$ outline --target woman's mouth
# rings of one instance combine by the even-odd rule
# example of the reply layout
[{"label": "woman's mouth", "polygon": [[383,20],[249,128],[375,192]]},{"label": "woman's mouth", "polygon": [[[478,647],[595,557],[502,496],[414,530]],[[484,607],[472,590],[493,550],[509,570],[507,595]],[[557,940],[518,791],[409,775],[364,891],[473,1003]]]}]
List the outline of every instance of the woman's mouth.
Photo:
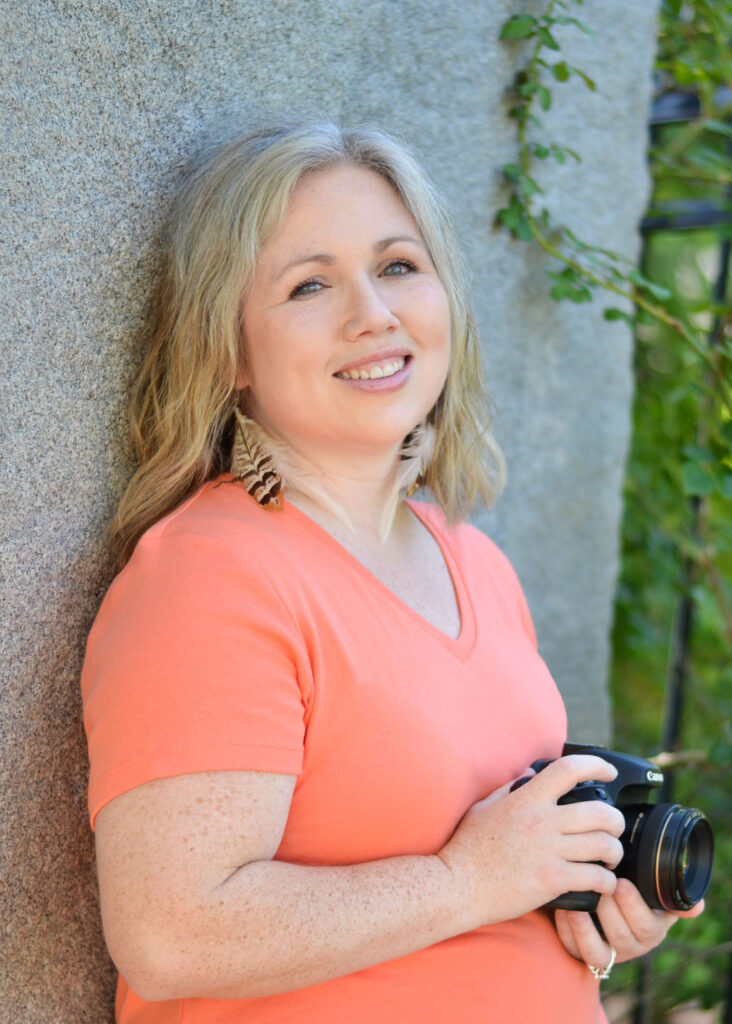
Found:
[{"label": "woman's mouth", "polygon": [[392,377],[405,367],[406,361],[406,357],[394,357],[389,360],[382,361],[366,367],[361,367],[350,370],[346,370],[335,374],[336,378],[350,380],[374,380]]}]

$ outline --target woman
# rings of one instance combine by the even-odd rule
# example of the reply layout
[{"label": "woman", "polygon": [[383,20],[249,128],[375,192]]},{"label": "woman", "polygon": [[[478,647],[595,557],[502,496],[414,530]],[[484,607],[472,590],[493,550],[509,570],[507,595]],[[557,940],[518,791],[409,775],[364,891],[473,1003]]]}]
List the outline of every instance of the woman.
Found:
[{"label": "woman", "polygon": [[[536,650],[529,613],[510,565],[487,538],[461,521],[476,497],[490,501],[500,484],[501,459],[486,429],[475,333],[461,282],[460,266],[441,205],[411,156],[383,133],[314,125],[270,127],[217,149],[190,178],[174,211],[155,334],[135,395],[134,432],[141,464],[117,513],[116,540],[125,566],[109,591],[89,640],[83,685],[91,761],[90,809],[96,833],[104,930],[120,975],[116,1019],[127,1022],[593,1022],[601,1019],[597,978],[611,961],[641,954],[659,942],[676,916],[649,911],[633,886],[611,873],[621,856],[622,814],[598,801],[558,807],[557,798],[581,780],[614,778],[615,769],[595,756],[561,758],[514,793],[509,786],[537,757],[559,758],[565,735],[564,706]],[[566,890],[598,890],[605,941],[586,915],[539,909]],[[438,505],[410,502],[405,495],[423,483]]]}]

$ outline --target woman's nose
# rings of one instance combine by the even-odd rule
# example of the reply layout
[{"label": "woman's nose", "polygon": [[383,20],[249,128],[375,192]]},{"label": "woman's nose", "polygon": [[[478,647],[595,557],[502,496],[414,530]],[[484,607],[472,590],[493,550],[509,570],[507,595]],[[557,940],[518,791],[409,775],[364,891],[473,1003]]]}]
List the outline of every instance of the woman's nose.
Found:
[{"label": "woman's nose", "polygon": [[376,283],[371,280],[364,280],[353,284],[349,291],[344,326],[344,335],[347,340],[356,340],[365,334],[377,335],[391,332],[399,326],[399,320]]}]

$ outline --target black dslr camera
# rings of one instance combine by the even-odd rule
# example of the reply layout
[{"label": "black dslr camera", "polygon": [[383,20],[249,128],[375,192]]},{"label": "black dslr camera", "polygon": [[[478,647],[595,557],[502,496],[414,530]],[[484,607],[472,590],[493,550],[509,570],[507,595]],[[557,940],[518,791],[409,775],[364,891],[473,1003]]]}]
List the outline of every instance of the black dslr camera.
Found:
[{"label": "black dslr camera", "polygon": [[[591,754],[601,757],[616,767],[619,775],[611,782],[581,782],[558,800],[558,805],[600,799],[618,808],[625,816],[625,829],[621,837],[624,855],[615,872],[616,876],[629,879],[638,889],[650,908],[672,911],[690,909],[702,899],[709,887],[713,863],[713,834],[709,820],[698,810],[668,803],[652,804],[645,802],[651,791],[660,787],[664,780],[663,773],[648,761],[593,745],[565,744],[563,754]],[[549,903],[549,907],[594,912],[600,899],[597,892],[567,892]],[[540,760],[531,765],[537,773],[550,764],[552,760]]]}]

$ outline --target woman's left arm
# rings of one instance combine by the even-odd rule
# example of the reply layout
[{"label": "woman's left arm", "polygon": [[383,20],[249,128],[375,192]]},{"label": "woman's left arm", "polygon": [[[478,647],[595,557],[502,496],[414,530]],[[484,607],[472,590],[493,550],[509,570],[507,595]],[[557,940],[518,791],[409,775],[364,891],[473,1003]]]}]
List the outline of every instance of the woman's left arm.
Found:
[{"label": "woman's left arm", "polygon": [[661,943],[672,925],[681,917],[694,918],[703,912],[704,900],[687,912],[667,912],[650,909],[636,887],[629,880],[620,878],[612,895],[602,895],[596,912],[607,941],[599,933],[589,913],[578,911],[555,910],[555,922],[559,937],[566,950],[574,957],[596,967],[603,967],[611,961],[611,943],[617,954],[616,963],[642,956]]}]

